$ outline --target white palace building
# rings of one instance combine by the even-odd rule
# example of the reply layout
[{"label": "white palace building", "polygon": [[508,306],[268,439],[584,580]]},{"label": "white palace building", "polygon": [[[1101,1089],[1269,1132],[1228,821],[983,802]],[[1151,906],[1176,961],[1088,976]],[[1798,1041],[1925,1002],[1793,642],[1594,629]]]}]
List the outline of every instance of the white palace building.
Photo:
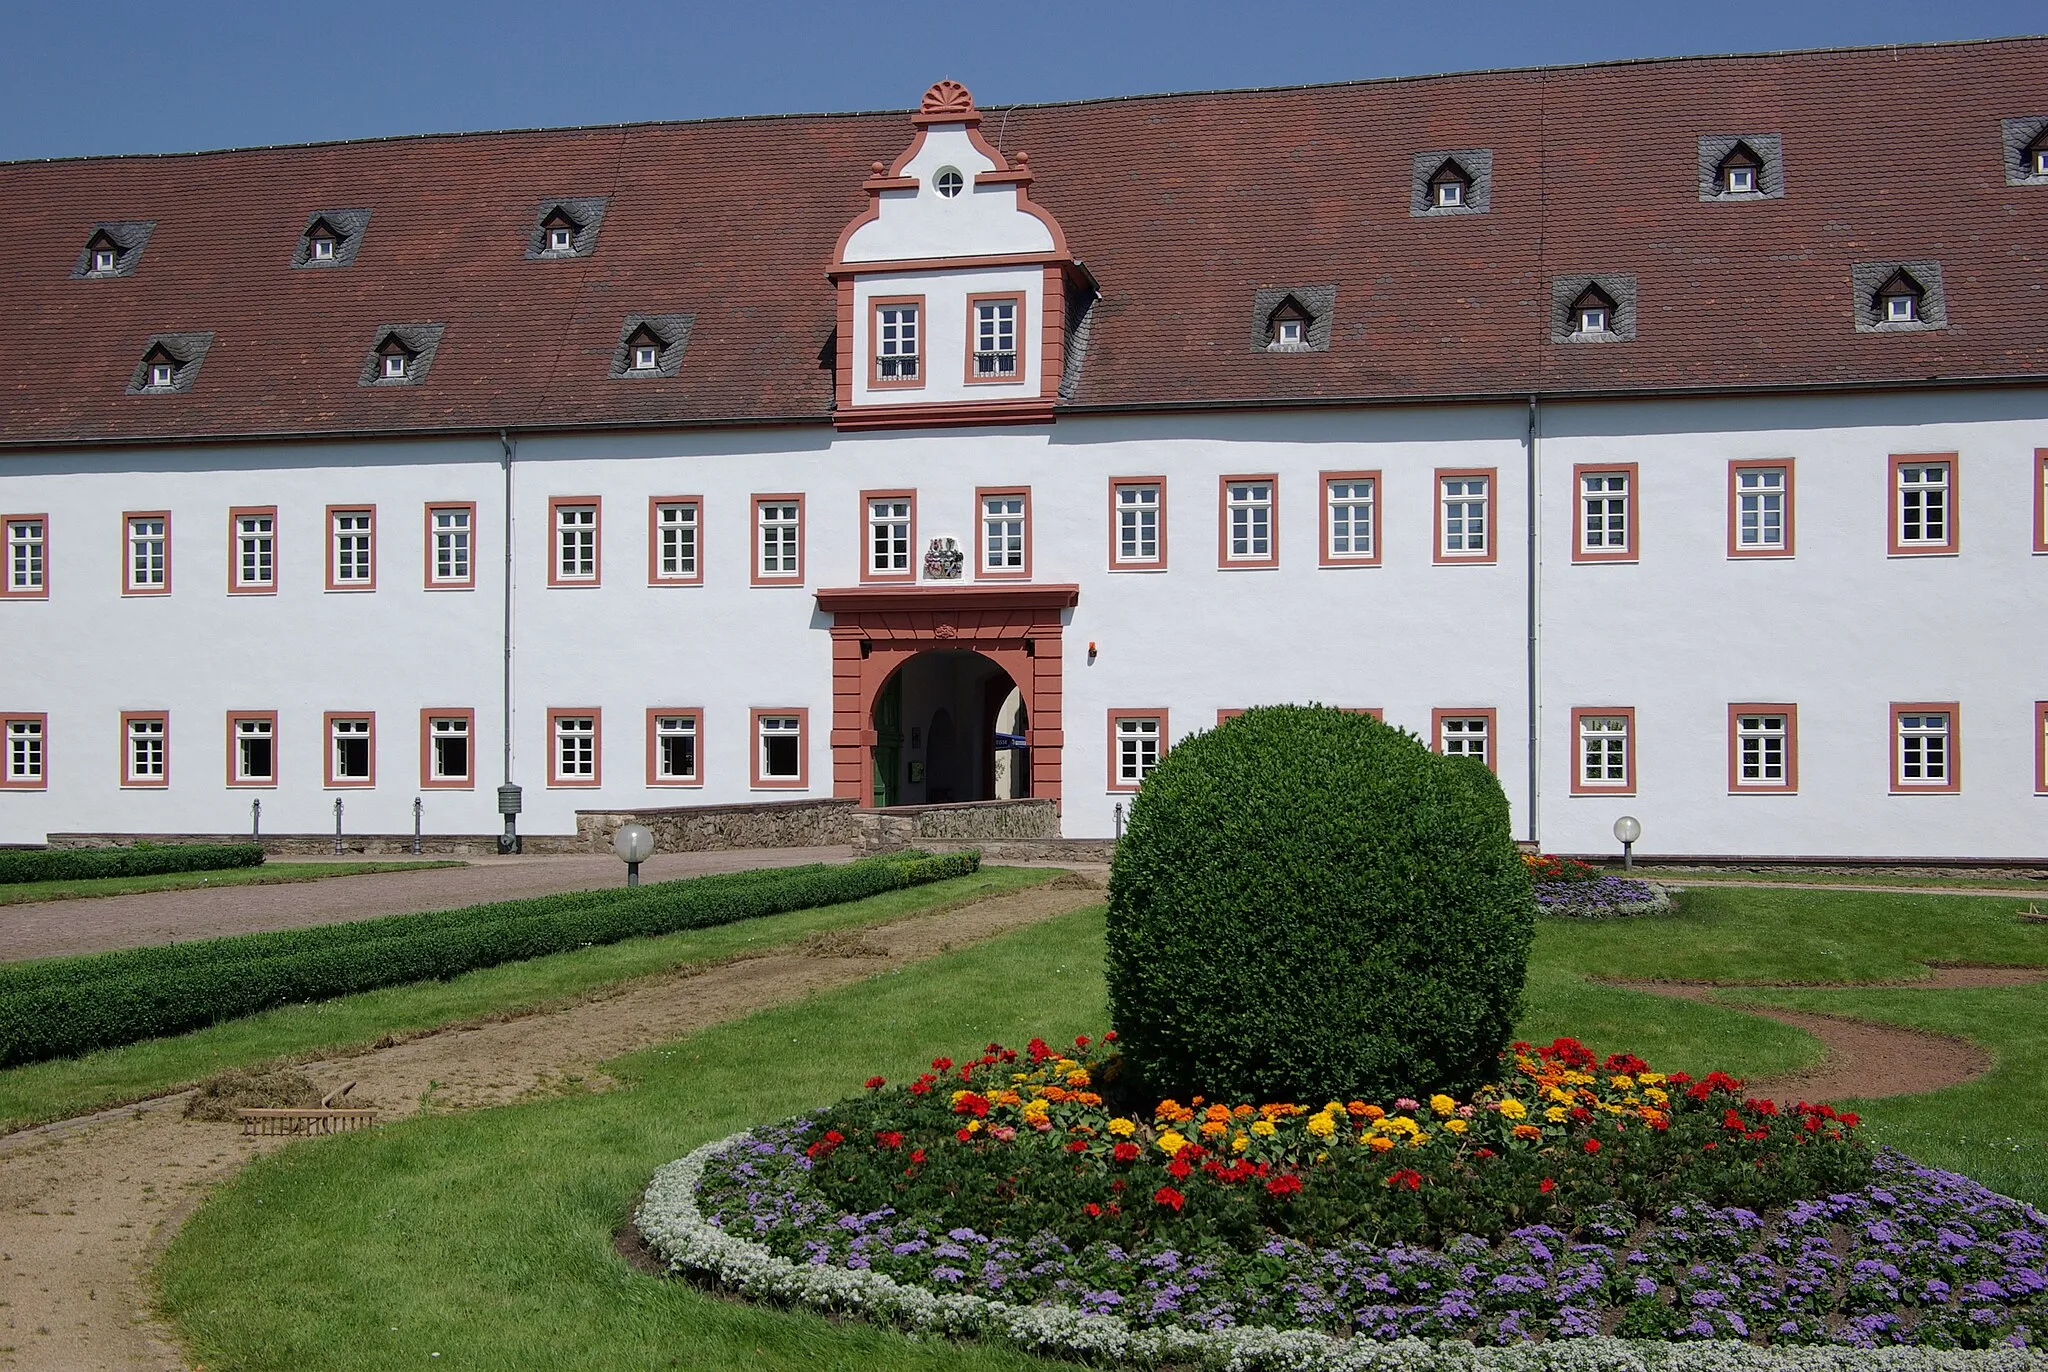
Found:
[{"label": "white palace building", "polygon": [[493,833],[503,784],[522,788],[526,834],[571,833],[577,812],[837,796],[874,807],[1050,796],[1068,837],[1097,837],[1172,742],[1256,703],[1310,701],[1367,711],[1497,771],[1521,836],[1558,852],[1612,851],[1615,818],[1632,812],[1658,854],[2048,858],[2048,39],[1587,66],[987,109],[944,80],[910,113],[747,118],[0,165],[1,842],[60,833],[214,833],[329,830],[338,796],[356,832],[455,834]]}]

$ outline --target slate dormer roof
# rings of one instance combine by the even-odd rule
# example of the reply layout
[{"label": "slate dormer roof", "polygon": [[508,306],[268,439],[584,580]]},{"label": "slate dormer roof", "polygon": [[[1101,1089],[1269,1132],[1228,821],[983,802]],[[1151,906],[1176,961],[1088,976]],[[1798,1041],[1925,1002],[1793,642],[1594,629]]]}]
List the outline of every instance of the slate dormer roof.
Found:
[{"label": "slate dormer roof", "polygon": [[[160,333],[149,338],[129,380],[125,393],[130,396],[157,396],[190,392],[198,378],[203,360],[215,337],[211,332]],[[152,366],[168,361],[174,368],[171,384],[167,386],[150,386]]]},{"label": "slate dormer roof", "polygon": [[[295,246],[292,262],[293,267],[318,269],[346,267],[354,263],[373,212],[367,208],[322,210],[310,213]],[[329,236],[335,243],[332,258],[321,259],[314,255],[313,242],[319,236]]]},{"label": "slate dormer roof", "polygon": [[[1006,152],[1030,151],[1031,199],[1054,214],[1102,293],[1074,317],[1059,411],[1758,390],[2047,378],[2048,192],[2002,175],[2007,121],[2048,116],[2048,39],[2005,41],[1641,62],[985,109],[984,132]],[[0,446],[625,426],[831,423],[834,375],[818,359],[836,326],[836,300],[823,275],[873,162],[901,152],[911,116],[903,111],[410,138],[184,155],[0,164],[0,264],[11,328],[0,332]],[[1748,137],[1757,129],[1780,135],[1796,186],[1768,206],[1708,206],[1685,181],[1684,156],[1707,134]],[[1627,347],[1553,346],[1546,311],[1554,275],[1598,270],[1632,275],[1641,301],[1638,335]],[[1344,314],[1325,353],[1247,358],[1250,299],[1269,282],[1336,285]],[[1893,268],[1938,254],[1949,328],[1859,330],[1857,265],[1891,254]],[[624,317],[653,303],[694,316],[682,384],[607,385]],[[215,333],[202,382],[175,405],[127,403],[118,383],[166,324]],[[1488,212],[1442,221],[1412,213],[1417,152],[1491,151]],[[451,346],[399,405],[354,370],[391,320],[441,320]],[[340,278],[293,270],[286,252],[315,213],[340,204],[374,209],[376,243]],[[547,210],[594,197],[603,203],[601,252],[587,271],[522,260]],[[106,289],[70,278],[94,226],[154,222],[141,271]]]},{"label": "slate dormer roof", "polygon": [[[587,257],[594,253],[608,202],[606,197],[569,197],[543,201],[537,208],[525,255],[528,260],[546,260]],[[552,250],[548,247],[550,231],[562,227],[572,229],[572,248],[566,253]]]},{"label": "slate dormer roof", "polygon": [[[609,375],[612,379],[646,379],[673,378],[679,373],[694,321],[693,314],[628,314],[621,326],[618,346],[612,359]],[[632,355],[634,347],[650,343],[659,348],[656,366],[652,370],[632,368]]]},{"label": "slate dormer roof", "polygon": [[[79,254],[71,275],[74,280],[119,278],[133,276],[155,226],[155,221],[113,221],[95,224]],[[117,253],[113,270],[101,272],[93,270],[94,254],[104,248],[111,248]]]},{"label": "slate dormer roof", "polygon": [[[380,324],[373,333],[374,342],[362,363],[357,385],[364,388],[409,387],[422,385],[437,358],[439,345],[446,326],[440,323]],[[407,359],[404,377],[388,377],[383,374],[384,358],[395,353]]]}]

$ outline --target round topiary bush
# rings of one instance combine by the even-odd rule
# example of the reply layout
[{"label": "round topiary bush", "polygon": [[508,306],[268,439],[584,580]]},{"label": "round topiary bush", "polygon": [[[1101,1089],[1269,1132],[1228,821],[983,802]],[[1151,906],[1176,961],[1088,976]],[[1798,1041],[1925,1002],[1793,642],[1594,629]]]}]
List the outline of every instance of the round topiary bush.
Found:
[{"label": "round topiary bush", "polygon": [[1178,745],[1159,763],[1134,802],[1110,880],[1107,967],[1112,1018],[1128,1062],[1150,1090],[1228,1100],[1389,1099],[1468,1089],[1493,1078],[1519,1008],[1535,914],[1531,882],[1511,837],[1508,803],[1495,777],[1477,760],[1438,756],[1413,737],[1369,717],[1322,707],[1260,707]]}]

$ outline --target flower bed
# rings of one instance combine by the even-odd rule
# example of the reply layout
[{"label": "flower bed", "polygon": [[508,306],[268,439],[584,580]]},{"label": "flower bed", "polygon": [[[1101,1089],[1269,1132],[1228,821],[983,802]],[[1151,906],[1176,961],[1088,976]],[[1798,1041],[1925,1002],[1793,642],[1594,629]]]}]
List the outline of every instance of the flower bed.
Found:
[{"label": "flower bed", "polygon": [[1057,1054],[1036,1042],[1024,1058],[996,1047],[959,1066],[945,1060],[901,1090],[872,1079],[868,1095],[701,1150],[659,1177],[640,1216],[643,1232],[675,1264],[758,1294],[874,1314],[919,1328],[992,1333],[1038,1350],[1144,1362],[1191,1360],[1241,1367],[1365,1366],[1472,1360],[1478,1347],[1550,1347],[1570,1365],[1645,1365],[1645,1348],[1735,1343],[1756,1366],[1765,1346],[2032,1348],[2048,1325],[2048,1221],[2031,1208],[1859,1140],[1855,1118],[1816,1105],[1785,1112],[1745,1098],[1733,1078],[1660,1076],[1631,1058],[1596,1064],[1576,1043],[1514,1053],[1503,1083],[1468,1100],[1248,1107],[1163,1102],[1148,1120],[1113,1112],[1114,1057]]},{"label": "flower bed", "polygon": [[1651,882],[1609,875],[1586,880],[1538,881],[1534,888],[1539,911],[1546,915],[1587,919],[1613,918],[1660,913],[1671,909],[1671,898],[1663,888]]}]

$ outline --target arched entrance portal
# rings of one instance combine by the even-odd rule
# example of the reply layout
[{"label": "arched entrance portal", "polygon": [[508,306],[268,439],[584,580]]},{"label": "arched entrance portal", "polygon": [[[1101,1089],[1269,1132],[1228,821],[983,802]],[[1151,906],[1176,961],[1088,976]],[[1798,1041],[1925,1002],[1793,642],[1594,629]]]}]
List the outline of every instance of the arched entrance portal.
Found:
[{"label": "arched entrance portal", "polygon": [[[948,788],[956,799],[980,798],[984,793],[1058,800],[1061,794],[1063,633],[1065,613],[1078,603],[1078,587],[1069,584],[953,587],[850,587],[817,591],[818,607],[833,617],[833,794],[865,805],[906,804]],[[939,707],[944,706],[954,743],[934,781],[928,732]],[[911,761],[923,763],[921,789],[913,789],[909,776]],[[998,746],[998,733],[1022,738],[1023,747]],[[909,698],[928,687],[920,707]]]},{"label": "arched entrance portal", "polygon": [[871,714],[875,741],[871,753],[874,774],[868,802],[878,807],[1021,798],[1031,795],[1028,759],[1029,711],[1021,689],[999,663],[972,650],[938,649],[918,653],[902,663],[877,692]]}]

